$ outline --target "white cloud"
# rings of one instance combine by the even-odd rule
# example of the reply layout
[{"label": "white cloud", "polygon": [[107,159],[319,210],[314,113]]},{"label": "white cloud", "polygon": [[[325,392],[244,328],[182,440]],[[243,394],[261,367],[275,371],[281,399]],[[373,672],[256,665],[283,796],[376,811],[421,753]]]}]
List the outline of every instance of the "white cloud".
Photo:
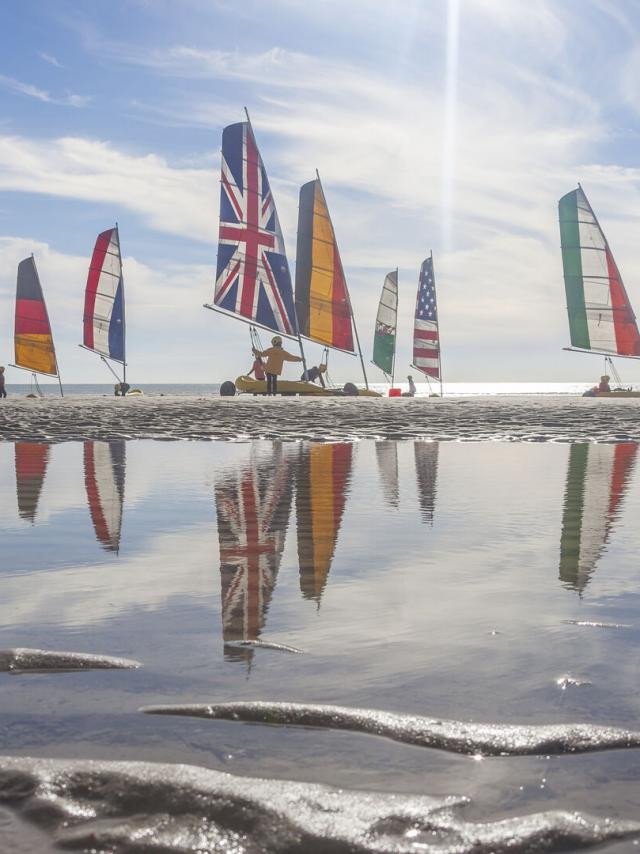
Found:
[{"label": "white cloud", "polygon": [[39,58],[45,62],[56,67],[61,68],[62,66],[56,57],[51,54],[44,52],[38,52]]},{"label": "white cloud", "polygon": [[0,86],[12,93],[22,95],[47,103],[64,106],[70,106],[78,108],[85,107],[93,99],[89,96],[85,96],[69,93],[62,97],[54,97],[48,92],[28,83],[25,83],[9,76],[0,75]]}]

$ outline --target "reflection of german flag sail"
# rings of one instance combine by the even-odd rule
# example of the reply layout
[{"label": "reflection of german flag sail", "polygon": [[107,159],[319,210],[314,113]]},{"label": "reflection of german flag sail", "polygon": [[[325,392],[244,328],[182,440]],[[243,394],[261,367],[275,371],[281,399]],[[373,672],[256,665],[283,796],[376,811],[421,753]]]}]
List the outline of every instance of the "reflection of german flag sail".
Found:
[{"label": "reflection of german flag sail", "polygon": [[298,550],[301,592],[306,599],[314,599],[319,602],[330,570],[342,519],[351,472],[353,445],[349,443],[311,445],[304,449],[298,468],[296,496]]},{"label": "reflection of german flag sail", "polygon": [[34,259],[30,257],[22,261],[18,266],[15,319],[15,365],[37,373],[58,377],[58,369],[50,324],[42,290]]},{"label": "reflection of german flag sail", "polygon": [[634,314],[618,269],[607,241],[582,188],[579,187],[559,200],[559,216],[566,297],[572,347],[607,354],[635,357],[640,357],[640,338]]},{"label": "reflection of german flag sail", "polygon": [[119,551],[124,497],[125,469],[125,439],[113,441],[85,441],[84,446],[84,471],[86,492],[95,533],[98,540],[107,551]]},{"label": "reflection of german flag sail", "polygon": [[45,477],[48,464],[50,445],[42,443],[27,443],[15,442],[15,462],[18,511],[21,518],[31,522],[35,521],[38,503]]},{"label": "reflection of german flag sail", "polygon": [[[262,630],[271,597],[275,586],[289,520],[292,495],[291,466],[287,450],[275,442],[272,451],[264,456],[253,455],[249,465],[245,465],[218,482],[215,488],[220,554],[223,636],[224,642],[258,639]],[[229,656],[244,659],[250,658],[250,653],[228,651]]]},{"label": "reflection of german flag sail", "polygon": [[606,545],[612,526],[619,511],[634,465],[638,447],[636,443],[604,444],[583,443],[570,445],[560,549],[560,562],[559,577],[564,584],[580,592],[585,588]]},{"label": "reflection of german flag sail", "polygon": [[300,191],[297,245],[295,297],[297,317],[301,334],[326,346],[355,353],[351,311],[344,272],[334,232],[320,180],[316,179],[303,185]]},{"label": "reflection of german flag sail", "polygon": [[217,308],[272,330],[291,335],[297,335],[291,278],[281,230],[267,175],[258,150],[250,123],[244,122],[228,126],[223,130],[219,236],[214,304]]}]

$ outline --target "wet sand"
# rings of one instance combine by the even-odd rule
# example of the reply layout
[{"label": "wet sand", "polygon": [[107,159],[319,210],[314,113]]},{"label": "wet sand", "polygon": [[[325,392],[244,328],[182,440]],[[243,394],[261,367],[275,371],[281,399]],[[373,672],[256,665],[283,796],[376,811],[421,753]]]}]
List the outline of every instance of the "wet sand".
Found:
[{"label": "wet sand", "polygon": [[640,440],[640,399],[595,399],[567,396],[502,396],[457,398],[373,399],[237,398],[166,396],[147,396],[134,398],[80,397],[34,399],[10,398],[0,403],[0,436],[5,440],[65,441],[91,439],[223,440],[242,441],[261,438],[290,440],[307,439],[322,441],[374,438],[398,439],[538,441],[587,441],[616,442]]}]

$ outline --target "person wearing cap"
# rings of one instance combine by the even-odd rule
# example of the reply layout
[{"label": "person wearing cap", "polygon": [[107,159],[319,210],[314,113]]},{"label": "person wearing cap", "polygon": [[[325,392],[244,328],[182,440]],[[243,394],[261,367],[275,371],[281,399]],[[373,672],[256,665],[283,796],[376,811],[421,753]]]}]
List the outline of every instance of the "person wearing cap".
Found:
[{"label": "person wearing cap", "polygon": [[5,385],[5,375],[4,377],[5,368],[2,366],[0,366],[0,398],[6,398],[7,396]]},{"label": "person wearing cap", "polygon": [[324,389],[326,387],[323,375],[327,371],[327,367],[324,363],[319,365],[311,367],[302,373],[301,377],[301,381],[314,382],[317,380]]},{"label": "person wearing cap", "polygon": [[266,358],[265,370],[267,383],[267,395],[277,395],[277,377],[282,374],[284,361],[301,362],[302,358],[289,353],[282,348],[282,338],[279,336],[274,336],[271,341],[273,346],[261,352],[254,348],[252,353],[257,357]]},{"label": "person wearing cap", "polygon": [[610,378],[608,375],[602,375],[600,379],[600,383],[597,387],[598,392],[610,392],[611,390],[609,382]]}]

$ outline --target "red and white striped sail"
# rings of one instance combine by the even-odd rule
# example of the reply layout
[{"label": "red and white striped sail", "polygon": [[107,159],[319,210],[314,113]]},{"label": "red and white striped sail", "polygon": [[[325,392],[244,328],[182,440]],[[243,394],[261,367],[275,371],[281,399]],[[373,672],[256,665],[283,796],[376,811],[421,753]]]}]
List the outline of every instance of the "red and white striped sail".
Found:
[{"label": "red and white striped sail", "polygon": [[124,293],[121,255],[118,228],[114,227],[99,234],[94,248],[87,279],[83,320],[83,342],[84,346],[107,358],[125,363],[125,330]]},{"label": "red and white striped sail", "polygon": [[125,455],[125,440],[108,441],[85,441],[84,446],[84,464],[85,484],[91,517],[97,539],[107,551],[119,551],[124,497]]}]

